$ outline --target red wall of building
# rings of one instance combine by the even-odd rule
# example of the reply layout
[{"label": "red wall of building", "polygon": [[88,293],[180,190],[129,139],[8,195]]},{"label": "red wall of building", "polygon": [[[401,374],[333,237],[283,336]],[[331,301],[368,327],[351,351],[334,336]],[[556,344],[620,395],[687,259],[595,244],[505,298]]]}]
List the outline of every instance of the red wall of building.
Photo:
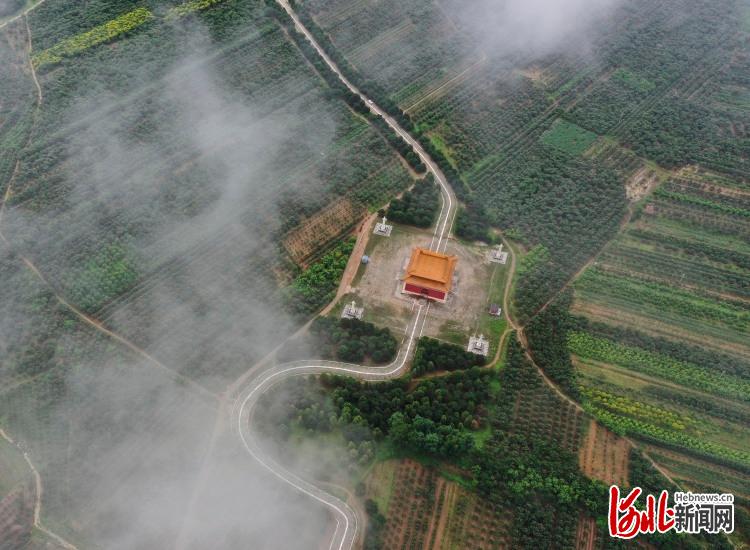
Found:
[{"label": "red wall of building", "polygon": [[434,299],[441,300],[445,300],[446,295],[445,292],[440,291],[426,288],[415,285],[410,284],[406,283],[405,286],[405,291],[420,294]]}]

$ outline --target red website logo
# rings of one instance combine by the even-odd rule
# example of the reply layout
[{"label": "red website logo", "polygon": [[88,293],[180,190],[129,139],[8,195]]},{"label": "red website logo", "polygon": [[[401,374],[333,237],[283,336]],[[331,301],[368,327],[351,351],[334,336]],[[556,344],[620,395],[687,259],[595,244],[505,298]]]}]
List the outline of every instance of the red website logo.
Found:
[{"label": "red website logo", "polygon": [[659,532],[664,533],[673,528],[675,523],[673,509],[667,506],[668,494],[667,490],[662,491],[657,502],[653,495],[647,495],[645,510],[640,510],[636,507],[636,503],[643,490],[639,487],[634,487],[626,497],[620,499],[620,491],[618,487],[613,485],[610,490],[608,522],[610,536],[625,539],[631,539],[640,534]]},{"label": "red website logo", "polygon": [[619,487],[612,485],[609,491],[609,502],[608,523],[610,536],[623,539],[631,539],[640,534],[664,533],[671,530],[681,533],[697,533],[701,532],[716,533],[722,532],[731,533],[734,528],[734,497],[730,494],[698,494],[678,492],[674,493],[675,507],[668,506],[669,493],[665,490],[660,493],[658,499],[651,495],[646,496],[645,507],[636,506],[643,491],[639,486],[634,488],[622,498]]}]

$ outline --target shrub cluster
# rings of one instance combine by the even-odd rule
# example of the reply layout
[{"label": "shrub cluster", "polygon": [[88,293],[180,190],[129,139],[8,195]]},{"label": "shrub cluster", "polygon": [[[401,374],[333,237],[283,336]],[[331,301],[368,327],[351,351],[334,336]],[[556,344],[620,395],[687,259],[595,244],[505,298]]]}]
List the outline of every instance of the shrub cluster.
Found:
[{"label": "shrub cluster", "polygon": [[477,366],[483,366],[486,362],[486,357],[468,352],[459,346],[443,342],[427,337],[421,337],[418,343],[413,363],[412,370],[417,376],[427,372],[442,371],[462,370]]},{"label": "shrub cluster", "polygon": [[387,215],[390,220],[397,222],[425,228],[431,226],[434,220],[438,209],[439,203],[438,191],[433,181],[432,177],[427,177],[425,181],[417,182],[413,188],[409,191],[405,192],[402,198],[393,200],[388,208]]},{"label": "shrub cluster", "polygon": [[311,327],[311,331],[317,338],[318,348],[324,357],[334,357],[343,361],[359,363],[368,358],[376,363],[386,363],[395,357],[397,350],[397,341],[388,328],[379,328],[371,323],[355,319],[335,319],[320,317],[315,320]]}]

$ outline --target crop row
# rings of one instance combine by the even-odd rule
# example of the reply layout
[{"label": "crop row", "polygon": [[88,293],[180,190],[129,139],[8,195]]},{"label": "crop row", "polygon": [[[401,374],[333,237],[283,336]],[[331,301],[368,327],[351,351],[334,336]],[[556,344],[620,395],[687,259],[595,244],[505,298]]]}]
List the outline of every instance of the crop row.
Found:
[{"label": "crop row", "polygon": [[609,271],[615,268],[621,273],[637,273],[676,283],[686,283],[721,292],[729,292],[737,296],[750,296],[750,291],[746,283],[748,274],[726,266],[718,266],[702,261],[701,256],[687,257],[670,254],[663,250],[645,250],[635,245],[630,245],[623,243],[619,243],[600,256],[601,261]]},{"label": "crop row", "polygon": [[750,247],[734,246],[726,241],[722,243],[708,240],[712,236],[700,234],[700,227],[695,231],[687,234],[681,233],[677,234],[660,231],[658,227],[647,227],[643,229],[631,229],[627,235],[643,245],[664,251],[670,254],[677,253],[708,262],[712,264],[724,264],[733,270],[750,270],[750,254],[740,249],[744,248],[750,253]]},{"label": "crop row", "polygon": [[685,386],[727,397],[746,401],[750,399],[750,381],[736,376],[716,372],[684,361],[680,361],[664,355],[617,343],[607,339],[596,337],[584,332],[575,331],[568,334],[568,343],[570,351],[580,357],[622,366],[635,371],[654,376]]},{"label": "crop row", "polygon": [[636,401],[626,396],[614,394],[600,389],[588,386],[581,386],[581,394],[584,399],[596,407],[605,409],[615,414],[636,418],[645,422],[649,422],[681,432],[694,423],[690,417],[659,407],[646,403]]},{"label": "crop row", "polygon": [[680,225],[699,227],[702,233],[717,234],[740,240],[746,235],[750,233],[750,220],[739,217],[730,216],[715,210],[700,208],[683,202],[666,200],[655,197],[654,203],[657,218],[668,219],[673,226],[675,222]]},{"label": "crop row", "polygon": [[662,187],[666,190],[689,195],[726,206],[730,207],[745,208],[750,208],[750,197],[742,189],[738,189],[731,185],[725,187],[713,182],[706,181],[702,178],[688,179],[690,178],[672,178]]},{"label": "crop row", "polygon": [[673,192],[660,188],[655,193],[656,197],[674,201],[690,204],[689,205],[716,211],[722,213],[746,218],[750,218],[750,209],[727,205],[716,201],[703,198],[690,194]]},{"label": "crop row", "polygon": [[666,444],[698,453],[709,458],[723,459],[733,466],[750,469],[750,453],[730,448],[719,444],[661,427],[656,425],[631,418],[620,416],[596,407],[585,405],[586,410],[614,432],[619,434],[639,436],[660,443]]},{"label": "crop row", "polygon": [[607,299],[625,299],[634,307],[641,306],[673,313],[685,318],[692,319],[709,324],[720,325],[741,332],[750,330],[750,312],[739,303],[703,296],[674,288],[664,284],[610,274],[597,268],[586,271],[576,284],[576,288],[584,294],[596,294]]},{"label": "crop row", "polygon": [[83,33],[64,40],[52,47],[32,55],[32,62],[37,69],[42,67],[60,62],[65,57],[70,57],[99,44],[109,41],[140,26],[152,18],[153,14],[147,8],[138,8],[117,18]]}]

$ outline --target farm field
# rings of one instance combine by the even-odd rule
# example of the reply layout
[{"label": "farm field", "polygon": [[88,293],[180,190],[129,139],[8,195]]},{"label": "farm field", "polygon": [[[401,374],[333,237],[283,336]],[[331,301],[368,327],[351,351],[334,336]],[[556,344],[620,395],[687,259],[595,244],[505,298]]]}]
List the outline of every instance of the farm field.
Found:
[{"label": "farm field", "polygon": [[576,364],[585,407],[609,427],[648,443],[666,469],[691,482],[735,489],[743,482],[750,466],[750,448],[746,434],[750,388],[750,343],[747,338],[750,320],[747,281],[750,277],[747,214],[750,187],[738,180],[691,168],[679,171],[649,196],[620,236],[605,248],[593,265],[575,282],[574,320],[578,328],[570,333],[567,339]]},{"label": "farm field", "polygon": [[[200,416],[214,409],[212,404],[186,387],[176,391],[168,374],[122,350],[73,315],[18,261],[3,256],[2,269],[5,278],[0,292],[5,318],[19,321],[10,326],[4,325],[4,334],[12,344],[8,350],[9,361],[3,363],[4,380],[1,389],[0,418],[3,428],[25,447],[44,482],[43,521],[78,544],[121,537],[125,533],[114,524],[104,533],[100,522],[110,514],[121,514],[123,518],[137,511],[125,512],[125,489],[142,494],[144,487],[137,487],[137,471],[127,459],[115,460],[116,456],[139,456],[143,463],[141,474],[157,475],[162,467],[158,457],[173,451],[178,441],[163,437],[157,445],[154,438],[159,434],[181,432],[180,423],[191,417],[192,434],[179,443],[189,449],[205,443],[198,430],[203,425]],[[19,454],[18,470],[31,484],[32,474]],[[172,464],[175,473],[188,471],[194,464],[187,460],[180,464]],[[122,418],[122,407],[127,404],[132,412],[127,421]],[[165,534],[161,531],[150,535],[155,542]],[[7,473],[14,470],[5,470],[4,482],[11,481]]]},{"label": "farm field", "polygon": [[[647,548],[742,548],[750,543],[750,73],[748,0],[639,0],[581,3],[561,15],[552,4],[527,22],[526,2],[434,0],[40,0],[0,0],[0,427],[16,439],[30,462],[0,439],[0,501],[38,470],[44,485],[40,522],[77,548],[305,548],[347,545],[351,514],[318,497],[327,492],[352,506],[360,532],[352,547],[444,550],[470,548],[630,548],[610,541],[605,523],[607,487],[733,492],[738,498],[737,532],[731,537],[644,536],[638,543]],[[411,247],[432,245],[436,212],[446,212],[445,252],[460,257],[449,301],[428,306],[399,294]],[[491,339],[489,362],[465,352],[468,335],[481,333]],[[366,226],[385,212],[394,227],[390,238],[374,236]],[[332,362],[324,375],[289,377],[327,367],[279,364],[311,357]],[[32,523],[29,489],[6,502]],[[487,253],[502,242],[512,253],[506,265],[490,264]],[[363,320],[340,318],[346,300],[365,307]],[[40,525],[25,547],[52,547]],[[305,492],[327,506],[300,497],[295,476],[316,483]],[[355,365],[367,365],[367,382],[348,377]],[[488,315],[489,303],[508,309],[502,318]],[[279,368],[263,387],[265,368]]]},{"label": "farm field", "polygon": [[[625,213],[626,199],[621,187],[642,169],[646,160],[672,167],[695,161],[747,175],[746,113],[739,88],[748,60],[739,54],[745,30],[733,19],[735,6],[710,6],[699,1],[624,2],[602,37],[577,37],[599,53],[597,62],[575,53],[516,58],[477,43],[467,45],[458,38],[474,31],[457,2],[424,0],[405,7],[392,2],[312,0],[302,6],[355,70],[411,117],[417,131],[448,159],[476,201],[482,203],[488,221],[528,247],[545,247],[516,289],[516,305],[522,322],[532,316],[615,232]],[[597,154],[580,156],[598,137],[603,136]],[[695,15],[672,25],[673,12]],[[676,122],[657,129],[656,121],[668,118]],[[645,143],[643,136],[660,135],[659,139]],[[409,79],[406,88],[398,78]]]},{"label": "farm field", "polygon": [[469,547],[485,550],[505,548],[510,543],[509,536],[511,517],[510,512],[484,500],[455,482],[445,478],[434,469],[408,459],[402,459],[378,463],[365,481],[367,488],[365,498],[372,498],[386,519],[382,535],[385,547],[394,549],[421,548],[432,550],[456,550]]},{"label": "farm field", "polygon": [[[4,232],[19,252],[34,262],[63,296],[158,358],[210,386],[243,369],[251,359],[244,351],[252,346],[259,355],[268,338],[245,331],[240,320],[252,310],[272,312],[279,302],[278,287],[294,276],[296,268],[274,243],[343,196],[356,204],[348,223],[355,224],[357,213],[380,205],[413,181],[399,159],[381,136],[337,99],[328,97],[325,85],[274,21],[264,17],[261,3],[220,2],[201,13],[203,29],[193,30],[190,22],[167,24],[156,14],[109,46],[91,45],[48,66],[38,63],[37,75],[45,96],[40,110],[15,125],[32,122],[4,217]],[[35,51],[80,36],[84,22],[53,18],[63,10],[52,1],[34,11],[29,20]],[[117,66],[117,94],[100,83],[99,69]],[[338,237],[343,227],[321,242],[302,243],[305,259]],[[206,342],[197,355],[183,344],[198,339]],[[202,36],[206,46],[189,46],[190,35]],[[182,131],[188,124],[197,124],[201,131],[191,136]],[[239,312],[233,306],[237,295],[244,297]],[[159,56],[154,56],[152,44],[160,42]],[[254,342],[238,349],[237,339]],[[214,356],[209,370],[204,358]],[[104,13],[113,6],[103,1]]]},{"label": "farm field", "polygon": [[[312,273],[336,289],[340,258],[328,259],[352,225],[415,181],[405,164],[378,131],[347,107],[318,74],[260,1],[181,2],[119,2],[100,0],[75,7],[59,0],[47,0],[25,17],[0,30],[0,72],[0,190],[4,198],[0,215],[2,344],[0,425],[27,446],[45,484],[42,521],[68,540],[86,547],[167,547],[180,530],[183,510],[172,507],[156,528],[141,530],[128,541],[125,526],[145,521],[139,514],[163,501],[187,502],[216,411],[214,389],[224,388],[320,307],[331,290],[320,285],[299,316],[285,304],[291,282],[305,291],[311,279],[300,276],[304,268],[321,263]],[[331,225],[321,213],[344,202],[351,206],[337,210],[340,224],[305,241],[305,228]],[[302,547],[319,535],[315,521],[325,521],[314,510],[296,543]],[[219,467],[209,475],[217,485],[233,490]],[[164,479],[164,489],[154,496],[150,479]],[[298,237],[288,250],[281,243],[292,234]],[[292,515],[305,507],[289,504]]]}]

